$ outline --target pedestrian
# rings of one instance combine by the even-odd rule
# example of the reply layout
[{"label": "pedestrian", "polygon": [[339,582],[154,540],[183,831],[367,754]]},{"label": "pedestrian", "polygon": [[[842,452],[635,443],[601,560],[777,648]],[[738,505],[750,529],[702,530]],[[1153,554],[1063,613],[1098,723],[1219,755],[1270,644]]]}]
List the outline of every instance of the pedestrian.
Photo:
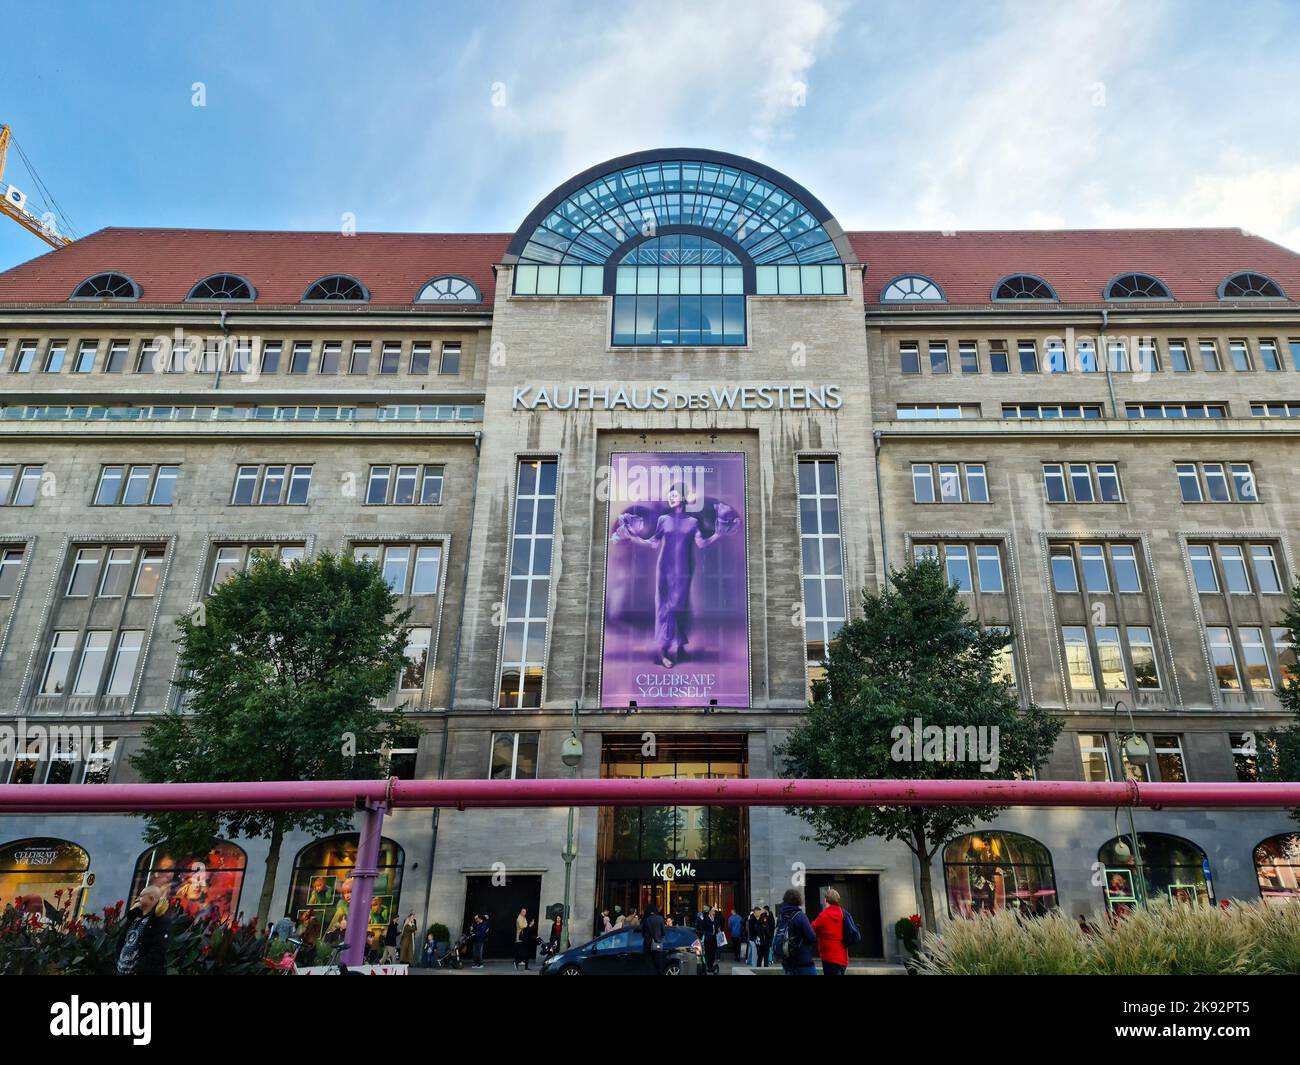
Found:
[{"label": "pedestrian", "polygon": [[437,944],[432,931],[426,935],[426,941],[423,947],[420,962],[422,967],[427,968],[433,968],[437,966],[438,955],[437,950]]},{"label": "pedestrian", "polygon": [[168,916],[169,904],[165,890],[151,885],[143,889],[127,911],[117,947],[116,971],[118,975],[164,975],[166,971],[166,952],[170,923]]},{"label": "pedestrian", "polygon": [[613,930],[613,926],[611,921],[609,908],[607,907],[600,911],[598,935],[606,933]]},{"label": "pedestrian", "polygon": [[398,954],[398,946],[401,934],[397,919],[394,915],[390,920],[384,934],[384,946],[381,963],[388,964],[396,962]]},{"label": "pedestrian", "polygon": [[664,974],[664,953],[665,921],[653,904],[646,909],[641,925],[642,936],[646,951],[649,955],[655,976]]},{"label": "pedestrian", "polygon": [[742,948],[744,944],[745,924],[740,914],[733,909],[728,918],[727,927],[733,948],[736,964],[741,961]]},{"label": "pedestrian", "polygon": [[791,888],[785,891],[776,924],[772,947],[774,955],[779,958],[785,975],[816,975],[816,969],[813,959],[813,950],[818,938],[802,908],[803,900],[801,893],[797,889]]},{"label": "pedestrian", "polygon": [[845,934],[845,912],[841,906],[839,893],[833,888],[826,891],[824,907],[812,924],[817,940],[817,950],[822,962],[824,975],[844,975],[848,964]]},{"label": "pedestrian", "polygon": [[399,961],[404,964],[411,964],[415,951],[415,942],[418,931],[418,924],[415,915],[412,911],[404,922],[401,930],[399,950]]},{"label": "pedestrian", "polygon": [[552,923],[549,938],[549,943],[552,953],[558,952],[562,939],[563,923],[562,918],[558,913]]},{"label": "pedestrian", "polygon": [[772,959],[771,954],[772,943],[775,932],[776,921],[768,905],[764,905],[760,919],[762,926],[762,932],[760,942],[760,965],[766,967],[771,964]]},{"label": "pedestrian", "polygon": [[475,914],[473,920],[470,932],[472,937],[473,963],[472,967],[476,969],[483,968],[484,953],[486,941],[489,929],[489,922],[486,915]]},{"label": "pedestrian", "polygon": [[527,964],[531,942],[528,935],[530,924],[526,908],[521,909],[516,921],[515,950],[515,967],[527,968]]},{"label": "pedestrian", "polygon": [[761,917],[761,908],[755,903],[746,920],[747,963],[752,966],[763,966],[766,961],[760,957],[760,944],[763,932],[763,927]]},{"label": "pedestrian", "polygon": [[706,963],[706,972],[713,974],[717,973],[718,937],[719,928],[716,909],[710,908],[701,912],[696,927],[696,931],[703,945]]}]

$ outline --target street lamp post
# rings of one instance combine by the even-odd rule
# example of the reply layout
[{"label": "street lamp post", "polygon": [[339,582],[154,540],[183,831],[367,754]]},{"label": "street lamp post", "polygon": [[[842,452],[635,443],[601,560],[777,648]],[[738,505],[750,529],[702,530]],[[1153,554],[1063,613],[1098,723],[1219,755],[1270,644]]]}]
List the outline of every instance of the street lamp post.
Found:
[{"label": "street lamp post", "polygon": [[[578,855],[574,836],[575,808],[571,805],[568,812],[568,819],[566,843],[562,854],[565,870],[565,879],[563,905],[563,943],[565,951],[571,947],[570,925],[571,917],[572,864]],[[561,750],[561,759],[564,765],[573,770],[575,777],[583,756],[583,748],[578,733],[578,702],[573,703],[571,733],[563,742]]]},{"label": "street lamp post", "polygon": [[[1117,719],[1122,705],[1127,713],[1130,726],[1130,733],[1120,741],[1121,762],[1143,770],[1150,763],[1150,749],[1144,738],[1138,734],[1132,712],[1127,702],[1117,699],[1114,706],[1114,713]],[[1137,875],[1135,885],[1140,903],[1145,907],[1148,902],[1147,886],[1140,848],[1140,842],[1136,829],[1132,806],[1127,806],[1126,811],[1130,827],[1129,837]]]}]

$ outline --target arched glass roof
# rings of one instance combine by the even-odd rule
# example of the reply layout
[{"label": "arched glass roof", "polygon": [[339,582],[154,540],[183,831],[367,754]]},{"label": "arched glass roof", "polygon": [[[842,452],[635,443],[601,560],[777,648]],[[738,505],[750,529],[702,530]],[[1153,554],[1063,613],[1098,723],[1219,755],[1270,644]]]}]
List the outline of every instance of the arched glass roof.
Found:
[{"label": "arched glass roof", "polygon": [[670,149],[625,156],[584,172],[556,190],[532,212],[509,246],[506,261],[543,264],[604,264],[625,244],[672,225],[719,233],[737,244],[755,264],[808,264],[857,262],[840,227],[824,206],[797,184],[758,163],[722,153],[685,149]]}]

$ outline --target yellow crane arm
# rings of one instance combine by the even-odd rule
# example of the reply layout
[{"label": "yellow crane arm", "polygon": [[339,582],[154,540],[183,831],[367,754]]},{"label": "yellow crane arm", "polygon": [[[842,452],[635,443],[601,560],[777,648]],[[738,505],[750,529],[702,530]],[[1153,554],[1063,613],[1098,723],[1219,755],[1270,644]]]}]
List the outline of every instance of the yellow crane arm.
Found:
[{"label": "yellow crane arm", "polygon": [[27,197],[20,189],[3,181],[3,176],[11,132],[9,125],[2,125],[0,129],[0,213],[7,216],[54,248],[62,247],[72,243],[71,239],[58,232],[51,221],[42,220],[26,208]]}]

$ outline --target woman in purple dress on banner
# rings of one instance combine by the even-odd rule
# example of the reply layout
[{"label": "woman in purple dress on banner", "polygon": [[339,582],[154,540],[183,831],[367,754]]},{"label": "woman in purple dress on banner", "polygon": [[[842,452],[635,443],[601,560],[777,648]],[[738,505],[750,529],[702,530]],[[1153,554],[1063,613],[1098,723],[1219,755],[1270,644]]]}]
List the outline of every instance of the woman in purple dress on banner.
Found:
[{"label": "woman in purple dress on banner", "polygon": [[642,533],[648,524],[646,515],[630,510],[620,515],[611,538],[612,543],[628,542],[641,546],[659,549],[656,577],[656,619],[655,638],[658,663],[671,669],[683,656],[690,632],[691,610],[690,600],[696,550],[708,547],[739,528],[739,517],[733,508],[722,502],[713,503],[714,530],[708,535],[698,516],[686,511],[688,502],[694,503],[680,485],[673,485],[666,494],[667,511],[658,516],[653,532],[647,537]]}]

